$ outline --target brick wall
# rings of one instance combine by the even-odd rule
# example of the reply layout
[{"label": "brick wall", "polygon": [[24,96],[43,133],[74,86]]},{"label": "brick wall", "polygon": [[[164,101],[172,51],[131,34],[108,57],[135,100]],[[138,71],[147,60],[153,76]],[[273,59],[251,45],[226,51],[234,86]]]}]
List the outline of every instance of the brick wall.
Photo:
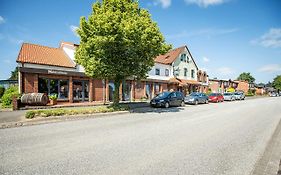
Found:
[{"label": "brick wall", "polygon": [[210,81],[209,88],[210,88],[212,92],[218,92],[219,88],[219,83],[216,81]]},{"label": "brick wall", "polygon": [[237,91],[244,91],[242,92],[247,93],[249,89],[249,85],[248,82],[244,81],[239,81],[238,84]]},{"label": "brick wall", "polygon": [[23,86],[23,93],[29,93],[38,92],[38,74],[26,73],[21,74],[23,75],[23,81],[24,85]]},{"label": "brick wall", "polygon": [[93,80],[94,92],[94,96],[93,100],[96,101],[103,101],[103,89],[102,80],[93,79],[95,80]]}]

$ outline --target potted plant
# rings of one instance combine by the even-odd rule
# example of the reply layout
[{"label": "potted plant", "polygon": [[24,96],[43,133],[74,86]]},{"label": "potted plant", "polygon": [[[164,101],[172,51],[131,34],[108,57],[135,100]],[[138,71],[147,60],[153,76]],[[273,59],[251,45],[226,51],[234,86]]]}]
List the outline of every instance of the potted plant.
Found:
[{"label": "potted plant", "polygon": [[57,103],[57,94],[51,94],[53,95],[49,95],[50,103],[52,105],[56,105]]}]

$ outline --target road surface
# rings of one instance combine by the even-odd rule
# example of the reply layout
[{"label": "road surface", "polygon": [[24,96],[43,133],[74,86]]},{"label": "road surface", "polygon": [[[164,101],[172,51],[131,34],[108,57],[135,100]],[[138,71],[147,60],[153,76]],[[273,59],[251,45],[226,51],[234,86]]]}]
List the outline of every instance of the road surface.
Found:
[{"label": "road surface", "polygon": [[281,117],[281,98],[262,98],[250,100],[204,105],[165,109],[158,109],[150,111],[141,111],[131,114],[118,115],[113,117],[97,118],[40,125],[5,129],[0,129],[0,174],[88,174],[92,175],[105,174],[121,175],[146,174],[152,175],[159,174],[201,174],[209,174],[246,175],[251,174],[257,162],[262,155]]}]

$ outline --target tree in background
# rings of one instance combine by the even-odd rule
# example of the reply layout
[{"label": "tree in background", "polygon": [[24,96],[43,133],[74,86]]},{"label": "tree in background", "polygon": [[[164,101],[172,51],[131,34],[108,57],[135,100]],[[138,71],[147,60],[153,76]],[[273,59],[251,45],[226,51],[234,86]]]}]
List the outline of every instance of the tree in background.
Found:
[{"label": "tree in background", "polygon": [[11,75],[9,79],[10,80],[18,80],[18,67],[16,67],[14,71],[11,71]]},{"label": "tree in background", "polygon": [[237,80],[241,80],[248,81],[250,83],[254,83],[255,82],[255,78],[248,72],[244,72],[242,73],[238,76]]},{"label": "tree in background", "polygon": [[84,67],[85,71],[88,76],[96,78],[113,80],[115,85],[114,98],[114,103],[115,105],[119,103],[119,88],[122,81],[130,77],[136,79],[146,78],[147,73],[154,64],[154,58],[160,54],[166,53],[171,47],[171,45],[166,44],[162,34],[156,23],[152,21],[150,13],[146,10],[140,8],[137,0],[103,0],[102,2],[98,1],[92,5],[92,12],[86,21],[86,17],[81,17],[80,21],[80,25],[77,32],[80,37],[80,44],[75,55],[75,61]]},{"label": "tree in background", "polygon": [[272,83],[272,86],[276,89],[280,91],[281,89],[281,75],[279,75],[275,77]]}]

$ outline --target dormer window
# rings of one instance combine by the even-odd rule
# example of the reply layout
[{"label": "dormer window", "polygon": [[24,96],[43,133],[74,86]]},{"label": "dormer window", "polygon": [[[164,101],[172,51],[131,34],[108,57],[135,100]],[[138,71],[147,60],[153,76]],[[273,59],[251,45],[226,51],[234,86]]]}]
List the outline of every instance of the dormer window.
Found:
[{"label": "dormer window", "polygon": [[165,76],[169,76],[169,70],[167,69],[165,69]]},{"label": "dormer window", "polygon": [[160,69],[156,68],[155,71],[155,75],[160,75]]},{"label": "dormer window", "polygon": [[181,57],[181,61],[186,62],[186,54],[182,54]]}]

